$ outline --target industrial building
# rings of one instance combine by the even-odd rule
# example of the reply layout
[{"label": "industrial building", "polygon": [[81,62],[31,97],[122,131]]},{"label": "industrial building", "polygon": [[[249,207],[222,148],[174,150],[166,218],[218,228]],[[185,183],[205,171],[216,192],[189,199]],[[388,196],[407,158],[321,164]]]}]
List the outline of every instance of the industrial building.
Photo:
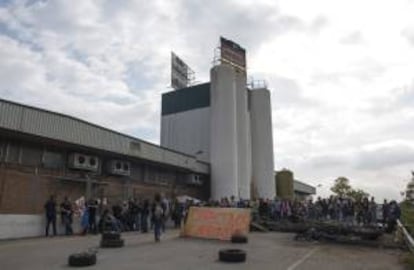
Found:
[{"label": "industrial building", "polygon": [[[56,195],[59,204],[66,195],[72,200],[98,198],[101,203],[109,206],[131,198],[152,198],[155,193],[161,193],[171,199],[183,194],[203,200],[235,196],[240,199],[263,198],[273,199],[276,194],[276,184],[274,170],[270,91],[265,87],[247,87],[244,49],[222,37],[222,58],[210,70],[210,82],[190,86],[188,78],[194,73],[181,59],[172,53],[172,85],[176,90],[162,94],[161,127],[161,146],[150,143],[85,121],[71,116],[0,99],[0,239],[18,237],[44,235],[44,203],[51,194]],[[314,188],[296,181],[294,187],[304,195],[314,193]]]},{"label": "industrial building", "polygon": [[197,159],[195,155],[189,155],[155,145],[84,121],[73,117],[0,99],[0,238],[6,238],[41,235],[44,233],[43,206],[46,200],[51,194],[55,194],[60,203],[66,195],[73,201],[81,197],[92,198],[101,198],[109,205],[134,197],[145,198],[152,198],[155,193],[159,192],[170,198],[179,195],[187,195],[203,199],[209,199],[209,179],[210,165]]},{"label": "industrial building", "polygon": [[275,181],[277,193],[277,197],[282,199],[295,200],[293,199],[300,200],[306,200],[312,195],[316,194],[316,188],[312,186],[302,182],[294,179],[294,173],[287,169],[283,169],[275,172]]},{"label": "industrial building", "polygon": [[270,92],[267,88],[253,89],[247,88],[246,75],[227,64],[220,64],[211,69],[211,82],[180,89],[163,94],[162,99],[161,146],[189,154],[197,154],[197,159],[211,163],[211,194],[214,199],[233,196],[244,199],[250,199],[251,197],[274,198],[276,190],[274,182],[272,124],[271,115]]}]

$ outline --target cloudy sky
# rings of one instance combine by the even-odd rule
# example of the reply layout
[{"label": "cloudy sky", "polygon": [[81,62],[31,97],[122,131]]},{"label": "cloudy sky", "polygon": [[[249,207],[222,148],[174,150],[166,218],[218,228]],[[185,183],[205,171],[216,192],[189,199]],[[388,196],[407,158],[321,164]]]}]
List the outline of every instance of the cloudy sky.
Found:
[{"label": "cloudy sky", "polygon": [[26,0],[0,1],[0,97],[72,115],[155,143],[159,143],[160,94],[169,90],[170,50],[174,51],[194,69],[198,81],[206,82],[220,35],[236,41],[248,50],[248,74],[255,79],[265,79],[272,92],[275,167],[292,169],[297,179],[317,185],[321,183],[320,194],[326,195],[333,180],[339,176],[348,176],[353,186],[364,189],[378,198],[399,198],[414,165],[414,1],[408,0],[345,1],[321,0],[208,0],[164,0],[143,1],[139,0],[52,0],[46,1]]}]

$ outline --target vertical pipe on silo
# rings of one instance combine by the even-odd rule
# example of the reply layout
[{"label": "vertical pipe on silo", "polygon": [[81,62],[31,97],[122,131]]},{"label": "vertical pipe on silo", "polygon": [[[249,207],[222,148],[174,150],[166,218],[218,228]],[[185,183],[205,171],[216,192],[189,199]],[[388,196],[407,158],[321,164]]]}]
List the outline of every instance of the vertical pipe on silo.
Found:
[{"label": "vertical pipe on silo", "polygon": [[273,199],[275,195],[274,167],[273,146],[272,129],[271,108],[270,91],[267,89],[258,89],[250,91],[250,106],[252,153],[252,176],[255,187],[257,191],[257,194],[260,198]]},{"label": "vertical pipe on silo", "polygon": [[237,128],[237,139],[238,161],[238,179],[239,197],[243,199],[250,199],[251,164],[249,134],[249,127],[248,98],[248,94],[246,86],[246,74],[237,71],[236,76],[236,106]]},{"label": "vertical pipe on silo", "polygon": [[210,73],[211,79],[211,92],[210,96],[211,102],[210,142],[211,186],[211,194],[213,199],[220,199],[224,197],[238,196],[237,154],[237,138],[236,115],[236,95],[235,72],[232,67],[224,65],[219,65],[212,68]]}]

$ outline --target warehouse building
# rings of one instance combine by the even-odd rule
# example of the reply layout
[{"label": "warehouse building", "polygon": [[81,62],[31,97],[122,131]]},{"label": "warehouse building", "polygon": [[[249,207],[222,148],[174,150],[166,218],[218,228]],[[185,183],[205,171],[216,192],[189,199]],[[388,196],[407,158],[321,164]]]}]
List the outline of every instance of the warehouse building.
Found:
[{"label": "warehouse building", "polygon": [[134,197],[145,198],[152,198],[155,193],[160,192],[171,198],[178,195],[187,195],[203,199],[209,199],[209,164],[199,160],[193,155],[185,154],[158,146],[84,121],[73,117],[0,99],[0,238],[31,236],[43,234],[43,206],[46,199],[52,194],[56,194],[59,203],[66,195],[73,201],[79,198],[100,198],[109,205]]}]

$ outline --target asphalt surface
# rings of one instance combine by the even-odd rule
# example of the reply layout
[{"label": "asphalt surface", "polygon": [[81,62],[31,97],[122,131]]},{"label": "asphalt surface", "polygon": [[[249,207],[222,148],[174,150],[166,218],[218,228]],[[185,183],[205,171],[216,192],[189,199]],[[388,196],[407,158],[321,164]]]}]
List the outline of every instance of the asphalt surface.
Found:
[{"label": "asphalt surface", "polygon": [[[122,235],[126,243],[125,247],[113,249],[99,249],[97,255],[97,264],[85,269],[115,269],[119,270],[136,269],[157,270],[178,269],[182,270],[189,269],[257,269],[264,270],[268,269],[299,270],[346,270],[369,269],[400,270],[404,269],[399,260],[401,253],[395,250],[378,249],[293,241],[293,234],[279,233],[250,233],[248,244],[234,244],[212,240],[206,240],[186,238],[178,238],[178,231],[170,231],[163,235],[161,243],[154,243],[152,234],[126,233]],[[41,238],[18,240],[0,241],[0,269],[5,270],[29,269],[33,270],[56,269],[74,269],[66,265],[68,257],[71,253],[82,251],[99,246],[100,236],[74,236],[70,237]],[[230,264],[218,262],[218,251],[224,248],[240,248],[247,251],[247,259],[245,263]]]}]

